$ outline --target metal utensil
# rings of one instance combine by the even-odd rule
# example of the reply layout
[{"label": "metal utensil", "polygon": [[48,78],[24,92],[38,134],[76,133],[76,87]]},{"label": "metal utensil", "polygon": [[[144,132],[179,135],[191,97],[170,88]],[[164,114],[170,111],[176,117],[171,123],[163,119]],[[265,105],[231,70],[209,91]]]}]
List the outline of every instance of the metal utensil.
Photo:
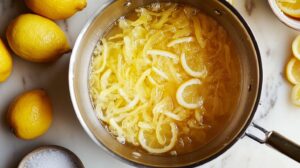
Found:
[{"label": "metal utensil", "polygon": [[266,144],[272,147],[282,153],[298,162],[300,162],[300,146],[297,144],[289,140],[277,132],[275,131],[268,131],[260,126],[254,123],[253,123],[249,126],[263,133],[262,135],[255,134],[251,133],[247,130],[245,134],[246,135],[252,139],[262,144]]}]

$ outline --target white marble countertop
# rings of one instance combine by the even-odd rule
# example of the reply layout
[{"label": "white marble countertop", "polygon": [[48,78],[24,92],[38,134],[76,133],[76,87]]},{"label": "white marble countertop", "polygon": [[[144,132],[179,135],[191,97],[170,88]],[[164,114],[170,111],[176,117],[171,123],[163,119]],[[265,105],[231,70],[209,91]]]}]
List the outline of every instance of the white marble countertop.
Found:
[{"label": "white marble countertop", "polygon": [[[66,54],[61,59],[54,63],[46,65],[31,63],[14,56],[14,68],[12,76],[4,83],[0,83],[0,167],[5,168],[16,167],[18,163],[24,155],[39,146],[47,144],[53,144],[62,146],[71,150],[77,154],[87,168],[106,167],[129,167],[109,155],[96,146],[83,130],[76,117],[70,100],[68,86],[68,66],[70,55]],[[284,73],[285,64],[288,60],[291,53],[291,42],[295,36],[299,33],[290,29],[278,21],[271,11],[266,0],[235,0],[234,5],[245,18],[253,31],[259,45],[262,57],[264,73],[264,80],[261,100],[255,117],[255,121],[264,127],[271,130],[275,130],[295,141],[300,143],[300,109],[292,105],[289,100],[290,96],[291,85],[285,80]],[[34,88],[43,88],[47,90],[51,97],[54,107],[54,121],[48,132],[43,136],[33,141],[25,141],[15,138],[8,128],[5,122],[5,115],[9,104],[15,96],[26,90]],[[235,145],[222,155],[216,159],[200,167],[203,168],[263,168],[267,167],[278,168],[300,168],[300,164],[294,161],[265,145],[261,145],[246,137],[238,141]],[[89,17],[104,3],[109,0],[88,0],[88,5],[86,9],[67,20],[58,22],[61,27],[65,30],[69,38],[71,44],[73,45],[81,29]],[[2,39],[4,39],[5,29],[9,22],[21,13],[28,12],[23,1],[17,0],[0,0],[0,34]]]}]

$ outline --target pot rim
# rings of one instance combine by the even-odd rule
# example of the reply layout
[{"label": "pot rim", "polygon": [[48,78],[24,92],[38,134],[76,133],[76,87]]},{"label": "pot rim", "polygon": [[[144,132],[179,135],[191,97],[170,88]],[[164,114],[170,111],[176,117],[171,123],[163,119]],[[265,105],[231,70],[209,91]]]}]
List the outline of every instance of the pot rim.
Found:
[{"label": "pot rim", "polygon": [[[123,162],[133,166],[141,166],[146,167],[150,165],[143,164],[129,160],[115,153],[100,142],[96,138],[91,130],[87,125],[83,119],[80,112],[76,98],[75,94],[74,85],[74,66],[76,59],[76,52],[84,35],[90,26],[94,21],[99,14],[109,6],[115,2],[114,0],[108,2],[103,4],[103,6],[98,9],[94,15],[90,18],[82,29],[77,38],[71,56],[69,66],[69,90],[72,104],[77,117],[80,123],[84,130],[93,141],[99,146],[106,151],[111,156]],[[249,26],[241,15],[230,3],[225,0],[217,0],[220,2],[227,8],[236,16],[243,26],[248,34],[250,38],[256,53],[258,67],[258,78],[257,95],[254,102],[252,111],[251,111],[248,119],[245,123],[243,128],[241,128],[239,132],[224,148],[213,155],[201,161],[184,166],[185,167],[193,167],[202,165],[218,157],[234,145],[238,140],[240,138],[244,135],[246,130],[252,121],[256,111],[259,104],[261,94],[263,79],[263,72],[262,65],[261,56],[257,42],[254,35],[251,30]]]}]

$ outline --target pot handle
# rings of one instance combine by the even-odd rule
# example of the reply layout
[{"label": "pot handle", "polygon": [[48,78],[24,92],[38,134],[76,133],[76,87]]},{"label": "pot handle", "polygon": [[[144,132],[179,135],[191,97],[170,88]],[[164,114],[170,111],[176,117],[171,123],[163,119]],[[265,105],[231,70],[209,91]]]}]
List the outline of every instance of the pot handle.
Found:
[{"label": "pot handle", "polygon": [[274,131],[268,131],[265,129],[254,123],[252,123],[250,127],[257,129],[262,132],[264,137],[260,137],[251,133],[248,132],[250,131],[246,131],[245,135],[246,135],[252,139],[262,144],[266,144],[270,146],[289,157],[300,163],[300,146],[297,144],[291,141],[280,134]]}]

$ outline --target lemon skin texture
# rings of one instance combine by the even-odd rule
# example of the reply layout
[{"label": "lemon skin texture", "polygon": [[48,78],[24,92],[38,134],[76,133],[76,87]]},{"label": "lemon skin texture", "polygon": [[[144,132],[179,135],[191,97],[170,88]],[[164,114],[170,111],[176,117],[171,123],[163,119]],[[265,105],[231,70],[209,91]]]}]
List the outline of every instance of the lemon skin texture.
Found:
[{"label": "lemon skin texture", "polygon": [[4,44],[2,40],[0,38],[0,82],[2,82],[6,81],[11,74],[13,67],[13,63],[12,58],[10,54]]},{"label": "lemon skin texture", "polygon": [[34,12],[42,16],[55,20],[60,20],[69,18],[77,12],[82,10],[83,9],[87,6],[87,1],[85,0],[25,0],[26,5]]},{"label": "lemon skin texture", "polygon": [[9,45],[14,52],[19,56],[24,59],[33,62],[50,62],[55,60],[65,53],[70,51],[70,46],[68,42],[67,37],[57,24],[49,19],[33,14],[22,14],[12,21],[7,28],[6,35]]},{"label": "lemon skin texture", "polygon": [[10,126],[15,135],[20,138],[25,140],[29,140],[34,139],[44,134],[49,128],[52,122],[52,108],[50,100],[47,94],[44,90],[39,89],[26,92],[17,97],[10,106],[8,112],[7,118]]}]

